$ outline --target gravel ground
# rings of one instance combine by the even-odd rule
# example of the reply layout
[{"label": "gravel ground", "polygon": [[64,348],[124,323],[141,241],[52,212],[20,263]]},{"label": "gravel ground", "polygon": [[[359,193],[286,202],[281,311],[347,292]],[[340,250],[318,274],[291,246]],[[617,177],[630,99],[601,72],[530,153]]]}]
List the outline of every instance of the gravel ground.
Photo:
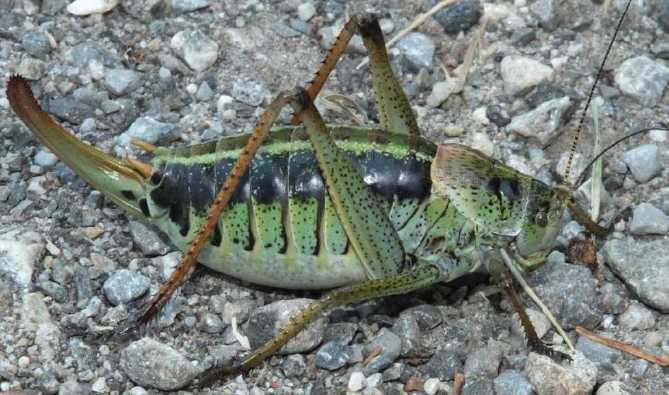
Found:
[{"label": "gravel ground", "polygon": [[[481,275],[409,295],[336,309],[313,325],[285,350],[251,373],[211,389],[211,394],[449,393],[455,372],[465,373],[465,394],[669,394],[669,377],[665,368],[580,338],[573,328],[578,324],[657,354],[669,355],[669,165],[667,133],[658,131],[626,141],[605,157],[602,213],[607,219],[618,213],[614,232],[597,242],[597,270],[584,266],[573,246],[589,238],[577,223],[566,221],[559,243],[546,264],[528,279],[566,328],[579,351],[572,361],[560,361],[529,353],[507,301],[496,295],[484,297],[487,280]],[[11,111],[4,95],[0,100],[0,309],[0,391],[19,390],[66,394],[143,394],[174,390],[189,384],[200,369],[231,358],[242,350],[233,322],[255,347],[286,315],[318,294],[260,289],[200,268],[142,339],[124,342],[108,337],[132,312],[147,293],[154,292],[181,255],[154,230],[124,215],[38,144]],[[188,0],[125,1],[105,15],[75,16],[65,10],[68,0],[3,0],[0,4],[0,85],[3,89],[11,72],[31,78],[40,101],[82,139],[117,155],[126,154],[128,140],[135,135],[159,145],[182,144],[250,129],[273,94],[309,80],[346,17],[360,11],[376,11],[389,38],[437,1],[254,0],[234,1]],[[458,141],[475,147],[545,181],[556,182],[564,166],[569,126],[588,92],[623,3],[613,0],[606,15],[601,1],[514,0],[488,3],[462,0],[452,10],[440,12],[394,46],[391,61],[413,105],[423,134],[435,142]],[[642,127],[667,122],[669,106],[665,88],[669,79],[669,4],[662,0],[635,1],[612,53],[596,95],[604,144]],[[355,41],[328,83],[327,91],[345,94],[354,105],[353,117],[320,100],[328,120],[345,122],[376,117],[366,68],[354,69],[365,58],[360,41]],[[456,73],[479,30],[482,13],[489,21],[464,88],[458,93]],[[561,342],[540,312],[529,310],[544,341]],[[592,129],[586,125],[578,167],[593,155]]]}]

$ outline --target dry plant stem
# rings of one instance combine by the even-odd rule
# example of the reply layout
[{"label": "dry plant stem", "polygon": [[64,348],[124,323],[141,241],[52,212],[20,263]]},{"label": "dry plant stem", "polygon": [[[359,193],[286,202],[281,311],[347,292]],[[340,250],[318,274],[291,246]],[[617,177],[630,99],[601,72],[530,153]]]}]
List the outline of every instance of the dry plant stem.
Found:
[{"label": "dry plant stem", "polygon": [[637,357],[659,365],[665,367],[669,367],[669,355],[659,356],[645,351],[636,347],[614,339],[604,337],[578,325],[575,329],[578,334],[586,337],[591,340],[611,348],[619,350]]},{"label": "dry plant stem", "polygon": [[484,16],[480,21],[480,25],[481,25],[472,41],[465,54],[461,70],[457,78],[455,92],[461,92],[464,88],[470,70],[476,55],[480,47],[486,27],[488,22],[488,18]]},{"label": "dry plant stem", "polygon": [[453,388],[451,392],[451,395],[460,395],[462,392],[464,385],[465,381],[465,377],[463,373],[456,373],[454,377],[454,381]]},{"label": "dry plant stem", "polygon": [[504,263],[511,272],[513,276],[523,289],[537,305],[556,330],[563,338],[569,349],[573,353],[575,349],[571,341],[564,330],[553,315],[548,308],[540,299],[529,285],[524,279],[521,274],[515,266],[505,249],[500,249],[500,250]]},{"label": "dry plant stem", "polygon": [[[391,39],[387,42],[386,48],[390,48],[398,41],[424,22],[430,17],[443,8],[451,5],[458,0],[444,0],[437,4],[424,14],[421,14],[412,21],[411,24],[402,30]],[[366,57],[356,68],[358,71],[368,63],[368,59]]]},{"label": "dry plant stem", "polygon": [[[602,182],[602,159],[600,158],[593,164],[591,186],[591,217],[594,222],[597,222],[600,214],[600,205]],[[592,112],[594,131],[594,156],[601,150],[600,149],[601,132],[599,126],[599,108],[598,101],[594,100],[592,104]]]}]

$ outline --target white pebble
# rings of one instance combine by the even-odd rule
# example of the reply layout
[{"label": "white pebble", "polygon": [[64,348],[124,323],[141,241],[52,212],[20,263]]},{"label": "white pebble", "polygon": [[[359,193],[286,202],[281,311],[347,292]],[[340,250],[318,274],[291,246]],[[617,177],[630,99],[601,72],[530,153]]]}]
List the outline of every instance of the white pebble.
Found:
[{"label": "white pebble", "polygon": [[82,16],[99,13],[104,13],[110,11],[118,5],[120,0],[77,0],[67,6],[67,11],[72,14]]},{"label": "white pebble", "polygon": [[441,384],[439,379],[435,378],[428,378],[424,383],[424,384],[423,388],[427,395],[435,395],[439,389]]},{"label": "white pebble", "polygon": [[348,390],[354,392],[360,391],[365,387],[366,381],[365,376],[360,372],[353,372],[350,377],[348,385]]},{"label": "white pebble", "polygon": [[309,2],[305,2],[307,3],[300,4],[297,9],[298,17],[305,22],[309,20],[316,14],[316,10],[315,6],[311,3]]}]

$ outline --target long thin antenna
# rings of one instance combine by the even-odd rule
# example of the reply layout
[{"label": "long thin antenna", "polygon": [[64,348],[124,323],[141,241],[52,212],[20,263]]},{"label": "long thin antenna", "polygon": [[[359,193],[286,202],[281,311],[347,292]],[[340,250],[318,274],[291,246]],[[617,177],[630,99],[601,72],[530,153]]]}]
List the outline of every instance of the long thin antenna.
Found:
[{"label": "long thin antenna", "polygon": [[570,154],[567,162],[563,184],[564,186],[568,186],[571,171],[576,149],[578,144],[583,124],[597,85],[603,73],[604,67],[623,22],[631,4],[631,0],[628,1],[624,10],[620,17],[611,41],[610,41],[603,60],[600,66],[595,80],[592,86],[578,124],[570,149]]}]

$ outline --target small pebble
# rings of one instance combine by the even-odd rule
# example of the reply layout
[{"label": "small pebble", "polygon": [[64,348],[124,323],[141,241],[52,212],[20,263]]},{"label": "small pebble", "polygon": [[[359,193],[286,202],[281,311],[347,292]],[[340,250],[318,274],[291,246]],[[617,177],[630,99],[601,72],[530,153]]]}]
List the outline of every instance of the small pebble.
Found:
[{"label": "small pebble", "polygon": [[307,2],[299,5],[297,10],[298,16],[301,20],[306,22],[307,21],[311,19],[316,13],[316,9],[312,2]]},{"label": "small pebble", "polygon": [[653,313],[644,306],[636,302],[632,302],[625,312],[619,316],[618,320],[621,327],[627,330],[641,330],[652,329],[655,325],[656,321]]},{"label": "small pebble", "polygon": [[638,100],[642,104],[648,106],[654,106],[659,102],[669,81],[669,68],[645,56],[639,56],[625,60],[616,70],[615,75],[615,82],[624,94],[631,96]]},{"label": "small pebble", "polygon": [[360,372],[356,371],[356,372],[351,373],[348,384],[348,390],[354,392],[360,391],[364,388],[366,383],[365,376]]},{"label": "small pebble", "polygon": [[406,57],[413,69],[417,71],[423,68],[430,69],[432,66],[435,49],[435,45],[430,37],[422,33],[416,32],[412,32],[399,40],[396,46]]},{"label": "small pebble", "polygon": [[500,72],[504,83],[505,91],[508,95],[517,95],[542,82],[547,81],[552,81],[554,76],[554,70],[550,67],[534,59],[528,57],[513,55],[504,57],[500,65]]},{"label": "small pebble", "polygon": [[199,30],[185,30],[175,34],[170,41],[170,45],[177,55],[183,59],[190,68],[197,72],[202,72],[214,64],[218,58],[219,47],[217,43],[211,39]]},{"label": "small pebble", "polygon": [[109,69],[105,71],[104,80],[105,87],[113,94],[117,96],[124,95],[138,88],[141,84],[141,75],[133,70],[123,69]]},{"label": "small pebble", "polygon": [[658,159],[658,149],[656,144],[645,144],[625,152],[623,159],[629,168],[635,180],[640,183],[644,183],[648,181],[658,174],[661,170],[660,163]]},{"label": "small pebble", "polygon": [[669,231],[669,217],[662,211],[649,203],[642,203],[635,207],[630,225],[630,233],[637,235],[662,234],[667,234]]},{"label": "small pebble", "polygon": [[150,284],[148,279],[139,273],[125,269],[121,269],[113,273],[104,283],[103,288],[105,295],[113,305],[117,305],[125,303],[135,299],[144,294],[148,289]]}]

